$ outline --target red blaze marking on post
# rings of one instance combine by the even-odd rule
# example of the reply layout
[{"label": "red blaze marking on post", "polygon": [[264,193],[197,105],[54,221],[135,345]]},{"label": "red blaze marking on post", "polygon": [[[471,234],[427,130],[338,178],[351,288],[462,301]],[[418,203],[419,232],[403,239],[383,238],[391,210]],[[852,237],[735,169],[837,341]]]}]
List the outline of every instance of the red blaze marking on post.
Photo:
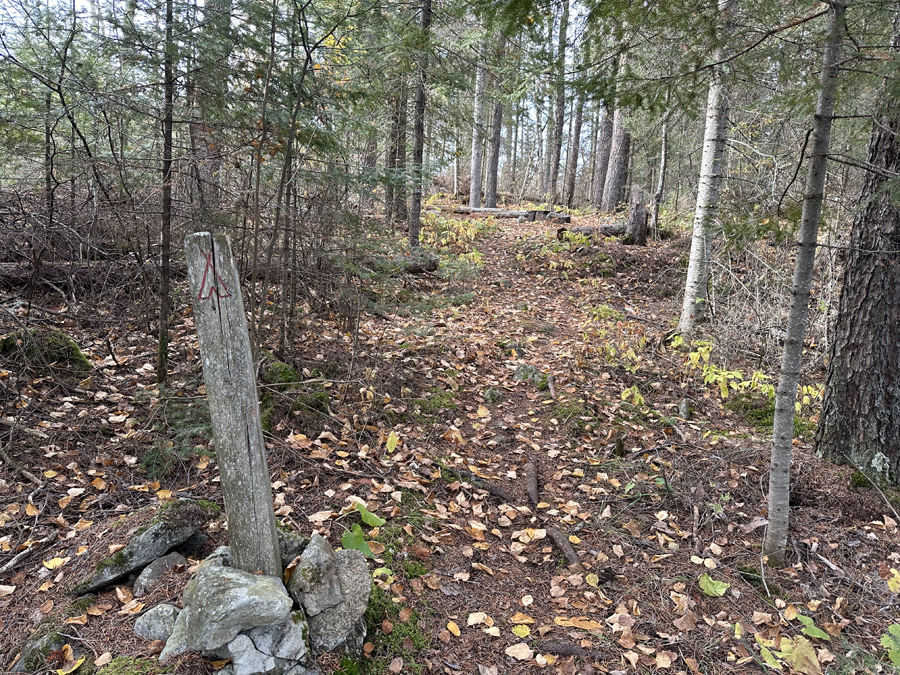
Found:
[{"label": "red blaze marking on post", "polygon": [[[213,296],[214,291],[217,298],[228,298],[233,297],[232,293],[228,290],[224,282],[218,274],[214,266],[213,251],[203,254],[206,259],[206,264],[198,296],[199,300],[206,299],[210,299],[214,305]],[[208,293],[204,296],[204,290],[210,269],[212,270],[214,277],[210,284]],[[224,295],[219,288],[219,284],[224,291]]]}]

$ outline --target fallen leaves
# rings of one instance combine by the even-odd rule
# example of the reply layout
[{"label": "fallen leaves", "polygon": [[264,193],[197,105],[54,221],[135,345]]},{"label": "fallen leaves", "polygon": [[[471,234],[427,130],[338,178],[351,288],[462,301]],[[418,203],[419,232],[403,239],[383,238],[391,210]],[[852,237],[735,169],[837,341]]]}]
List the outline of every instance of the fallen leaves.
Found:
[{"label": "fallen leaves", "polygon": [[534,653],[530,647],[525,643],[518,643],[509,647],[505,651],[506,655],[520,661],[530,660],[534,657]]}]

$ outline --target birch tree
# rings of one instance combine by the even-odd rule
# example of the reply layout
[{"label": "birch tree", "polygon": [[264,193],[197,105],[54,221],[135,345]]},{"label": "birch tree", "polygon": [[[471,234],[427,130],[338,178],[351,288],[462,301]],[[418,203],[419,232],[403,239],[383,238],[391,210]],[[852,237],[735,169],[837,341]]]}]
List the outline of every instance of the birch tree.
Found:
[{"label": "birch tree", "polygon": [[737,0],[718,0],[719,22],[721,33],[718,45],[713,53],[713,65],[708,95],[704,139],[688,269],[681,315],[677,330],[682,335],[693,331],[696,323],[705,317],[707,300],[708,263],[710,229],[717,219],[726,135],[725,131],[728,105],[728,92],[725,80],[723,61],[726,53],[725,45],[730,38],[732,16],[736,10]]},{"label": "birch tree", "polygon": [[845,6],[839,2],[832,2],[829,13],[826,45],[820,79],[820,87],[814,119],[814,132],[799,230],[792,288],[792,297],[776,395],[768,493],[768,523],[762,549],[763,555],[767,555],[771,564],[781,564],[784,559],[789,523],[790,471],[792,452],[794,410],[801,365],[818,231],[823,201],[838,73],[838,69],[844,25]]}]

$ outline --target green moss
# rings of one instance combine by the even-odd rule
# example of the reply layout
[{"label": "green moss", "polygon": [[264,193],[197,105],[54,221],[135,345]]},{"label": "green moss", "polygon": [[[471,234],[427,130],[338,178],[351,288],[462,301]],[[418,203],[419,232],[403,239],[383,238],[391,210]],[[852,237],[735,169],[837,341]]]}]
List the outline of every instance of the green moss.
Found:
[{"label": "green moss", "polygon": [[[430,638],[420,625],[421,617],[415,609],[407,621],[401,621],[399,616],[400,606],[392,601],[390,595],[377,586],[373,587],[365,617],[367,629],[367,637],[374,647],[369,658],[358,664],[358,674],[363,675],[381,675],[387,671],[387,667],[393,658],[401,655],[405,660],[404,669],[416,673],[424,671],[424,665],[416,663],[417,656],[430,647],[431,643]],[[393,629],[386,635],[382,629],[382,622],[386,617],[393,625]],[[412,649],[406,649],[410,644]]]},{"label": "green moss", "polygon": [[561,429],[574,436],[580,436],[589,433],[588,427],[596,424],[596,418],[581,402],[556,402],[546,408],[546,417],[558,420]]},{"label": "green moss", "polygon": [[[742,393],[734,396],[725,403],[726,409],[742,414],[750,425],[760,430],[771,430],[774,422],[775,406],[775,401],[764,395],[757,393]],[[793,436],[799,438],[810,438],[815,432],[816,426],[814,422],[794,414],[793,425]]]},{"label": "green moss", "polygon": [[124,549],[123,549],[100,561],[97,565],[96,572],[99,573],[109,568],[117,568],[123,570],[128,566],[129,558]]},{"label": "green moss", "polygon": [[405,560],[399,566],[402,571],[404,576],[408,579],[413,579],[421,577],[425,575],[429,572],[428,568],[423,564],[415,560]]},{"label": "green moss", "polygon": [[441,412],[449,410],[458,410],[458,406],[453,400],[454,392],[446,390],[433,389],[431,394],[426,398],[414,399],[414,403],[417,403],[422,413],[426,415],[434,415]]},{"label": "green moss", "polygon": [[288,389],[290,385],[300,381],[300,376],[296,369],[289,365],[280,361],[272,360],[266,363],[260,374],[260,383],[267,385],[274,386],[277,390],[282,391]]},{"label": "green moss", "polygon": [[207,500],[175,499],[162,504],[150,524],[152,525],[160,522],[175,523],[188,522],[197,526],[203,525],[221,514],[221,508],[213,502]]},{"label": "green moss", "polygon": [[6,336],[0,343],[0,354],[22,362],[35,372],[41,373],[49,370],[66,370],[82,378],[94,368],[73,339],[61,330],[54,329],[44,333],[18,331]]},{"label": "green moss", "polygon": [[114,659],[99,671],[97,675],[157,675],[169,672],[170,667],[160,665],[158,661],[121,656]]}]

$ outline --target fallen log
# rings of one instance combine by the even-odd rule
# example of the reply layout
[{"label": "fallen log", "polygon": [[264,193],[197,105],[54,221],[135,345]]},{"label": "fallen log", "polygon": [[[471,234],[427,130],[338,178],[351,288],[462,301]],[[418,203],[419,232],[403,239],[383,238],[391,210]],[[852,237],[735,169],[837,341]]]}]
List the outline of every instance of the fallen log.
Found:
[{"label": "fallen log", "polygon": [[623,224],[615,225],[593,226],[578,226],[570,228],[561,228],[557,229],[557,237],[561,242],[564,238],[566,233],[569,232],[591,238],[598,237],[620,236],[626,234],[626,226]]},{"label": "fallen log", "polygon": [[439,267],[440,258],[432,253],[414,251],[405,256],[371,258],[363,261],[363,265],[372,271],[397,276],[405,274],[421,274],[435,272]]}]

